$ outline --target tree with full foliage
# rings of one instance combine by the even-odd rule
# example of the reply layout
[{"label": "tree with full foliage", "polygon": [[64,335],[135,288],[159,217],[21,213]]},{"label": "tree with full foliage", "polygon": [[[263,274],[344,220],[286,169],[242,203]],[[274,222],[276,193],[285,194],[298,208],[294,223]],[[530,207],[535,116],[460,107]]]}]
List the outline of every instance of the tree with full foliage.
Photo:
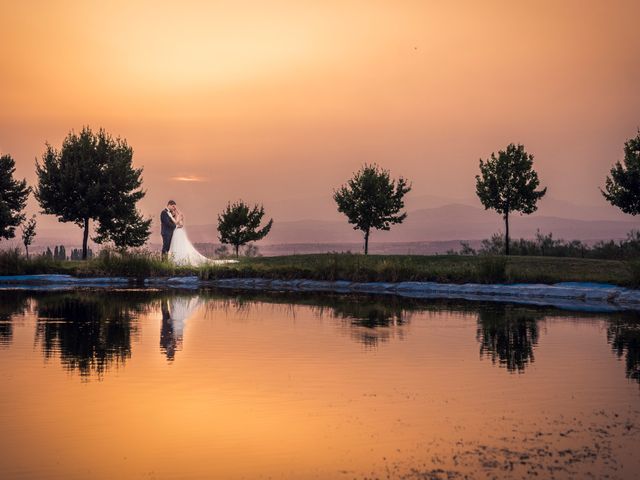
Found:
[{"label": "tree with full foliage", "polygon": [[338,207],[338,211],[346,215],[349,223],[354,225],[354,230],[361,230],[364,235],[364,253],[368,255],[369,237],[372,229],[388,231],[393,224],[401,224],[407,217],[407,212],[399,213],[404,207],[404,197],[411,189],[411,185],[402,176],[396,180],[391,179],[389,171],[382,169],[375,164],[370,165],[365,164],[347,183],[334,192],[333,197]]},{"label": "tree with full foliage", "polygon": [[26,180],[18,180],[14,179],[15,169],[15,162],[10,155],[2,155],[0,158],[0,239],[7,239],[14,238],[15,234],[15,230],[26,218],[23,212],[29,195],[30,189],[27,185]]},{"label": "tree with full foliage", "polygon": [[269,220],[264,227],[260,228],[261,223],[265,213],[263,206],[257,204],[252,207],[241,201],[231,204],[230,202],[224,211],[218,215],[218,225],[219,239],[221,243],[233,245],[236,257],[239,257],[239,247],[248,243],[263,239],[271,230],[273,223],[273,219]]},{"label": "tree with full foliage", "polygon": [[151,221],[144,219],[137,210],[136,203],[146,195],[142,188],[142,168],[136,169],[132,166],[133,150],[124,139],[112,137],[101,128],[96,134],[88,127],[84,127],[80,133],[70,132],[63,142],[61,150],[57,150],[47,144],[41,163],[36,161],[38,180],[36,196],[45,214],[56,215],[61,222],[73,222],[83,229],[82,260],[87,258],[87,247],[91,221],[97,222],[97,235],[93,240],[97,243],[112,242],[121,248],[140,246],[149,238]]},{"label": "tree with full foliage", "polygon": [[523,145],[509,144],[505,150],[500,150],[497,156],[493,152],[490,158],[485,161],[481,159],[479,163],[480,175],[476,175],[476,192],[485,209],[492,209],[503,216],[505,224],[505,254],[509,255],[510,251],[509,246],[509,217],[512,212],[518,212],[522,214],[531,214],[537,210],[537,202],[546,194],[547,188],[537,190],[540,182],[537,173],[533,168],[534,157],[526,152]]},{"label": "tree with full foliage", "polygon": [[619,161],[615,163],[605,181],[605,190],[601,190],[604,197],[613,205],[617,207],[623,212],[634,216],[640,213],[640,129],[637,136],[625,142],[623,164]]},{"label": "tree with full foliage", "polygon": [[26,255],[27,259],[29,259],[29,247],[33,242],[36,235],[36,228],[37,224],[35,214],[32,217],[21,225],[22,235],[22,240],[25,247]]}]

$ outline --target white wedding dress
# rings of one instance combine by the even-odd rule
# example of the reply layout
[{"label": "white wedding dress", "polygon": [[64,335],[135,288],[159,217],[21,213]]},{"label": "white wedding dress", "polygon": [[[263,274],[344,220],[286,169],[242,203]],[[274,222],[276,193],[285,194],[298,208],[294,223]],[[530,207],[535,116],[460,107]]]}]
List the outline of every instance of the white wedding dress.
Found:
[{"label": "white wedding dress", "polygon": [[182,338],[185,324],[190,318],[194,317],[201,304],[199,297],[196,296],[192,297],[177,297],[172,299],[170,303],[170,316],[174,329],[174,333],[177,337]]},{"label": "white wedding dress", "polygon": [[189,240],[184,227],[177,227],[174,231],[169,251],[169,256],[176,264],[181,265],[199,266],[213,261],[198,252]]},{"label": "white wedding dress", "polygon": [[202,303],[199,297],[195,296],[191,297],[176,297],[168,301],[166,299],[161,302],[162,317],[162,322],[160,336],[160,346],[169,361],[174,361],[176,353],[182,349],[184,331],[186,322],[191,319],[197,316]]},{"label": "white wedding dress", "polygon": [[[177,265],[184,266],[200,266],[206,264],[218,265],[232,263],[238,263],[237,260],[223,259],[213,260],[206,257],[196,250],[196,249],[188,238],[184,226],[177,226],[174,231],[169,250],[169,256]],[[182,216],[180,214],[179,219],[181,224],[184,225]],[[171,214],[169,214],[174,223],[178,223]]]}]

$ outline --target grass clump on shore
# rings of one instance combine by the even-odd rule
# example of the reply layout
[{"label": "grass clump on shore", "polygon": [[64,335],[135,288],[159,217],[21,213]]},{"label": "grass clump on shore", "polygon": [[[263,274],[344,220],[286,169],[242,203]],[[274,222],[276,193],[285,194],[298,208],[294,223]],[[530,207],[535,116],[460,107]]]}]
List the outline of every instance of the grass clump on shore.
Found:
[{"label": "grass clump on shore", "polygon": [[365,282],[429,281],[445,283],[535,283],[588,282],[608,283],[625,286],[640,287],[640,260],[627,261],[548,257],[517,256],[405,255],[368,255],[336,253],[271,257],[241,258],[239,263],[198,267],[181,267],[161,258],[160,254],[142,251],[127,253],[105,250],[95,258],[85,261],[62,261],[39,257],[27,259],[16,250],[0,251],[0,275],[67,274],[84,277],[94,276],[117,276],[138,279],[158,277],[196,275],[203,280],[239,277],[243,278],[296,279]]}]

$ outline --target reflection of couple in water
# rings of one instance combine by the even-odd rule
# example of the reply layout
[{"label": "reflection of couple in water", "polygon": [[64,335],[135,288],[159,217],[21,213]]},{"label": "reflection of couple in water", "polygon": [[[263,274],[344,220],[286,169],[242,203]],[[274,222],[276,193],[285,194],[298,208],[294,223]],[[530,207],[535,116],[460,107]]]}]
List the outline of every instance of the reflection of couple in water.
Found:
[{"label": "reflection of couple in water", "polygon": [[200,305],[200,301],[198,297],[174,297],[169,300],[165,299],[161,300],[162,321],[160,337],[160,346],[169,361],[175,360],[175,353],[182,348],[184,326],[187,320],[194,315],[195,312]]}]

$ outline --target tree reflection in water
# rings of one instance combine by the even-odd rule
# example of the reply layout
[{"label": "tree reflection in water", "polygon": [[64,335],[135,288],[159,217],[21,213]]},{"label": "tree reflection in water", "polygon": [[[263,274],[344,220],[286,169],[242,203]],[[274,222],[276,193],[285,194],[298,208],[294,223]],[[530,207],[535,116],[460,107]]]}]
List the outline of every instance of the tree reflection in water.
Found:
[{"label": "tree reflection in water", "polygon": [[424,309],[424,303],[410,299],[404,299],[388,296],[381,296],[325,293],[321,294],[301,292],[292,293],[286,292],[263,292],[227,291],[221,293],[215,292],[205,292],[207,312],[234,310],[248,316],[253,306],[270,305],[280,308],[288,315],[295,316],[296,307],[303,306],[308,307],[319,317],[327,316],[339,320],[341,331],[347,332],[352,339],[368,348],[372,348],[395,337],[402,339],[404,335],[403,327],[410,321],[411,311]]},{"label": "tree reflection in water", "polygon": [[625,356],[625,365],[627,378],[632,379],[640,383],[640,320],[637,315],[620,317],[609,320],[609,325],[607,329],[607,339],[619,359]]},{"label": "tree reflection in water", "polygon": [[13,337],[13,316],[23,314],[27,307],[28,297],[24,292],[16,291],[2,291],[0,294],[0,348],[5,347],[11,344]]},{"label": "tree reflection in water", "polygon": [[[157,308],[162,314],[160,349],[169,361],[173,361],[181,347],[184,322],[203,301],[208,311],[231,309],[249,314],[252,306],[270,304],[295,316],[296,306],[307,306],[320,316],[327,316],[338,320],[341,331],[369,349],[393,338],[404,338],[407,326],[414,312],[454,312],[477,316],[476,338],[480,345],[480,356],[489,358],[509,371],[522,373],[534,360],[534,353],[539,337],[539,322],[546,317],[603,318],[601,314],[573,314],[559,310],[510,305],[438,301],[423,301],[381,296],[327,294],[319,295],[307,294],[200,291],[189,294],[173,292],[141,291],[117,291],[29,294],[18,292],[0,292],[0,346],[9,344],[13,337],[12,318],[26,309],[30,298],[34,298],[37,312],[36,342],[41,344],[45,358],[58,354],[66,369],[78,371],[84,378],[94,374],[101,377],[111,364],[123,364],[131,355],[131,342],[136,330],[135,317],[142,312]],[[625,357],[626,376],[640,383],[640,321],[635,314],[606,315],[607,339],[618,358]]]},{"label": "tree reflection in water", "polygon": [[541,313],[521,306],[505,305],[480,306],[478,314],[477,339],[480,343],[480,355],[491,358],[493,363],[498,362],[501,366],[505,366],[509,372],[523,373],[527,365],[534,362],[534,348],[537,344],[539,335],[538,322],[545,316]]},{"label": "tree reflection in water", "polygon": [[133,321],[138,314],[149,309],[153,296],[148,293],[120,291],[93,291],[88,293],[76,292],[72,293],[50,294],[38,297],[37,310],[36,342],[41,344],[45,358],[49,358],[58,352],[62,363],[66,369],[79,372],[82,377],[88,377],[95,374],[100,378],[112,364],[123,364],[131,355],[131,339],[137,328]]},{"label": "tree reflection in water", "polygon": [[314,309],[321,315],[326,312],[334,318],[341,320],[347,328],[352,339],[368,348],[375,348],[382,342],[387,342],[395,336],[401,340],[405,337],[403,328],[411,320],[411,310],[416,308],[414,301],[401,300],[395,297],[357,296],[330,296],[323,299]]},{"label": "tree reflection in water", "polygon": [[386,342],[396,335],[401,340],[404,336],[404,331],[402,327],[410,321],[410,313],[408,309],[412,304],[405,302],[403,303],[392,297],[383,298],[361,297],[335,297],[333,302],[322,302],[330,304],[323,305],[317,309],[321,314],[327,306],[331,316],[346,322],[351,336],[355,341],[362,344],[367,348],[375,348],[382,342]]}]

